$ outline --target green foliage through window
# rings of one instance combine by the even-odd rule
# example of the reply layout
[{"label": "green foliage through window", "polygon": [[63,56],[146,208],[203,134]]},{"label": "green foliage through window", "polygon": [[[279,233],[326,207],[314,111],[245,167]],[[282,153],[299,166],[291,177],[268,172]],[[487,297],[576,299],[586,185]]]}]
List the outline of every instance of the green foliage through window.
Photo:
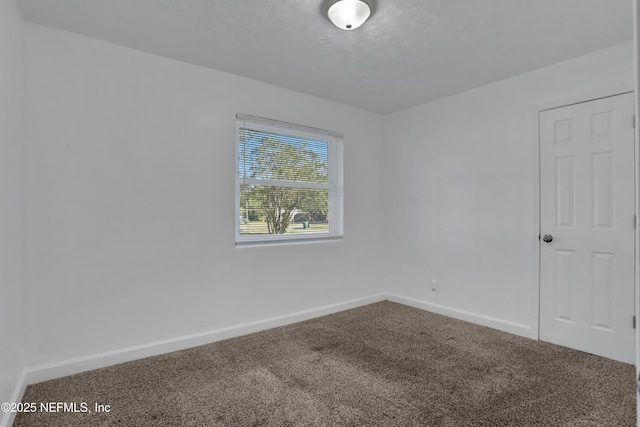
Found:
[{"label": "green foliage through window", "polygon": [[238,234],[241,239],[279,235],[295,237],[331,235],[330,214],[331,193],[336,186],[331,177],[331,146],[330,141],[303,136],[294,136],[294,132],[273,132],[262,130],[260,126],[243,126],[239,124],[237,128],[237,152]]}]

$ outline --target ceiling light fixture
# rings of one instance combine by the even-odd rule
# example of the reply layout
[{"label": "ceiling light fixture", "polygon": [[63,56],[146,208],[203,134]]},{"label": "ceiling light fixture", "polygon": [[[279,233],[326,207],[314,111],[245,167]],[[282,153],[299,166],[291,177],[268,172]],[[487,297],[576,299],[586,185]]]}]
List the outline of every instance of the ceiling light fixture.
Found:
[{"label": "ceiling light fixture", "polygon": [[371,0],[326,0],[323,9],[325,14],[331,21],[337,27],[344,30],[353,30],[361,26],[369,17],[372,11]]}]

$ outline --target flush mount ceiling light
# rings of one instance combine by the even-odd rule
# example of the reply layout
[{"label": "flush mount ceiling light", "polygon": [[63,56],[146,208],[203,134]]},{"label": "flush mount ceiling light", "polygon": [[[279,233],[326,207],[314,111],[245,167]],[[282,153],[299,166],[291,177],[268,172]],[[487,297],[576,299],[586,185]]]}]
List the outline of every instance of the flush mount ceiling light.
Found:
[{"label": "flush mount ceiling light", "polygon": [[353,30],[361,26],[369,17],[372,11],[371,0],[326,0],[323,9],[325,14],[331,21],[335,25],[339,28],[345,30]]}]

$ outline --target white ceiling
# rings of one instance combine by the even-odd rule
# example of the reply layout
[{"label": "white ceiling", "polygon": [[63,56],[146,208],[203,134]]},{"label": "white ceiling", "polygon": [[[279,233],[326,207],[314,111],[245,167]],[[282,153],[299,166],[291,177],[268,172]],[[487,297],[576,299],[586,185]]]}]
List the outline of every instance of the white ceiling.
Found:
[{"label": "white ceiling", "polygon": [[359,30],[343,31],[336,28],[321,14],[322,0],[17,0],[24,17],[28,21],[85,35],[159,55],[247,77],[380,113],[394,112],[627,41],[632,39],[632,0],[377,0],[373,16]]}]

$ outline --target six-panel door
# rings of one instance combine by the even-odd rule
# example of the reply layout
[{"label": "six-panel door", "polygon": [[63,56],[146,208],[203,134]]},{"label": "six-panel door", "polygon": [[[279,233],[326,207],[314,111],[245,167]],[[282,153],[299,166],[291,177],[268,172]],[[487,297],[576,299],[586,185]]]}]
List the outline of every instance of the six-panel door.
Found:
[{"label": "six-panel door", "polygon": [[540,339],[546,341],[633,364],[635,357],[633,322],[634,306],[634,133],[633,124],[634,94],[624,94],[540,112],[541,235],[551,242],[540,241],[541,270],[540,299]]}]

